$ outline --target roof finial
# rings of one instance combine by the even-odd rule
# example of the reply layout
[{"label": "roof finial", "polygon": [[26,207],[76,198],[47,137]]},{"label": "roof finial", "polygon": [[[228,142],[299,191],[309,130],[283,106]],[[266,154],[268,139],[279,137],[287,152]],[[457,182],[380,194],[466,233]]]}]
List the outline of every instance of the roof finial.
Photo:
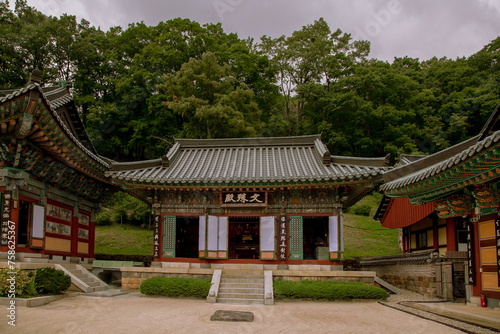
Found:
[{"label": "roof finial", "polygon": [[42,77],[42,73],[40,70],[36,69],[30,74],[29,82],[28,80],[28,85],[35,84],[40,84],[41,82]]}]

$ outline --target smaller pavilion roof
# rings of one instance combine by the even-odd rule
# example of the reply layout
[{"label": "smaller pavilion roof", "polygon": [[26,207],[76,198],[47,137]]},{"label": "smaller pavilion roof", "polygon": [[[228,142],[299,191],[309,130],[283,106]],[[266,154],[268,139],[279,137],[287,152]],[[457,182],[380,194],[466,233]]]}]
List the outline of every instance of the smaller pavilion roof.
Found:
[{"label": "smaller pavilion roof", "polygon": [[402,165],[384,173],[384,183],[380,188],[388,197],[397,197],[408,196],[413,203],[418,197],[417,202],[426,202],[431,201],[443,195],[449,194],[471,185],[483,183],[498,177],[500,170],[499,166],[500,142],[500,124],[498,120],[500,116],[500,104],[493,113],[480,134],[449,148],[417,160]]}]

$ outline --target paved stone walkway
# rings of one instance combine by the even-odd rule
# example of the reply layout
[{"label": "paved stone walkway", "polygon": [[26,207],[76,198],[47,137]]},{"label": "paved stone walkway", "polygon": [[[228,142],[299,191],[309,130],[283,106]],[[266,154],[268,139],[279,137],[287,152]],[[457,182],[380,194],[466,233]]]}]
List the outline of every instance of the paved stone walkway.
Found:
[{"label": "paved stone walkway", "polygon": [[[5,315],[0,316],[0,333],[34,333],[38,334],[79,333],[209,333],[288,333],[403,333],[461,333],[461,331],[384,306],[376,302],[313,302],[307,301],[287,302],[277,302],[274,306],[254,305],[240,305],[210,304],[198,299],[152,298],[135,293],[115,296],[111,298],[84,296],[73,296],[36,308],[17,307],[16,312],[16,328],[9,326]],[[209,321],[216,310],[226,310],[252,312],[255,318],[253,322],[235,322]]]},{"label": "paved stone walkway", "polygon": [[480,308],[457,303],[445,302],[436,298],[427,297],[402,289],[400,294],[390,296],[387,302],[381,302],[383,305],[426,319],[458,329],[466,333],[479,334],[487,334],[500,332],[500,310],[489,308]]}]

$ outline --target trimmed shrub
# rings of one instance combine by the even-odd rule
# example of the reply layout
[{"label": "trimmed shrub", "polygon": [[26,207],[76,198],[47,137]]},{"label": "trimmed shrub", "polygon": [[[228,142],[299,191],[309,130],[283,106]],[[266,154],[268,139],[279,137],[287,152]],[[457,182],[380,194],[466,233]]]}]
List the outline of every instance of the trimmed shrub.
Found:
[{"label": "trimmed shrub", "polygon": [[39,293],[44,294],[51,294],[63,292],[69,288],[71,284],[71,278],[62,271],[52,268],[47,267],[43,268],[40,268],[35,271],[34,279],[35,285]]},{"label": "trimmed shrub", "polygon": [[159,276],[157,277],[153,277],[143,281],[140,287],[140,292],[147,295],[157,295],[173,297],[196,297],[205,298],[208,294],[211,283],[211,279],[195,278],[163,277]]},{"label": "trimmed shrub", "polygon": [[371,207],[370,205],[364,204],[363,205],[353,206],[353,212],[357,215],[368,216],[370,215]]},{"label": "trimmed shrub", "polygon": [[0,296],[8,296],[9,294],[13,294],[17,296],[24,294],[28,285],[32,279],[27,272],[20,269],[0,269]]},{"label": "trimmed shrub", "polygon": [[318,281],[274,281],[274,293],[276,299],[303,299],[326,300],[338,300],[361,299],[387,299],[388,295],[386,291],[381,288],[358,282],[340,282]]}]

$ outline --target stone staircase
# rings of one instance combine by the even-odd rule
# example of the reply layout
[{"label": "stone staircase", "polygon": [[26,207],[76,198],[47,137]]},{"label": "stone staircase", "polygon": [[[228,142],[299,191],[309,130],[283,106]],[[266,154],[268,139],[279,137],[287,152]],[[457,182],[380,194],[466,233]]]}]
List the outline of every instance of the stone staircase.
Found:
[{"label": "stone staircase", "polygon": [[57,263],[54,268],[61,270],[71,277],[72,283],[81,290],[86,293],[89,293],[106,290],[108,289],[108,285],[102,281],[82,266],[73,264],[66,264],[62,265]]},{"label": "stone staircase", "polygon": [[237,304],[264,304],[264,270],[240,270],[236,269],[230,270],[223,270],[220,281],[216,303]]}]

